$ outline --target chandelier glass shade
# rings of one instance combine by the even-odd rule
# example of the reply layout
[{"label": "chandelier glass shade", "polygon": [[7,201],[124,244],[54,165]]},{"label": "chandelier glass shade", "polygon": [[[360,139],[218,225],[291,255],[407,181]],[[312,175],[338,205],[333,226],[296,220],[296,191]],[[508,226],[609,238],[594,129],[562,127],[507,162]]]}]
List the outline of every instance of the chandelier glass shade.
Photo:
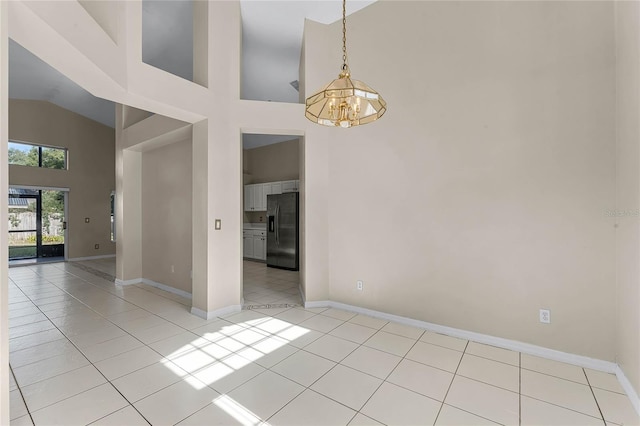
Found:
[{"label": "chandelier glass shade", "polygon": [[363,82],[351,78],[350,71],[347,64],[346,43],[346,0],[343,0],[343,63],[342,70],[338,77],[316,93],[306,99],[305,116],[314,123],[327,126],[347,128],[372,122],[381,117],[386,111],[386,103],[378,93]]}]

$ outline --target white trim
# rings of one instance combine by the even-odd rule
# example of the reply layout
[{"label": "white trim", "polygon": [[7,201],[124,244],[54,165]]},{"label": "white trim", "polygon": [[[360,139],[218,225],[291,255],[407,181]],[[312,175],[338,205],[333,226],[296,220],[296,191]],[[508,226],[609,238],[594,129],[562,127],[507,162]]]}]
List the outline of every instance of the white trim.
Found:
[{"label": "white trim", "polygon": [[144,278],[143,277],[142,282],[143,283],[153,287],[169,292],[191,300],[192,298],[192,294],[186,291],[175,288],[171,286],[167,285]]},{"label": "white trim", "polygon": [[631,402],[637,413],[640,417],[640,398],[638,394],[631,383],[628,379],[619,365],[617,365],[615,373],[618,380]]},{"label": "white trim", "polygon": [[142,283],[142,278],[133,279],[127,280],[122,280],[117,278],[116,277],[115,282],[116,285],[125,286],[131,285],[138,284]]},{"label": "white trim", "polygon": [[10,185],[10,188],[22,189],[41,190],[49,190],[65,192],[69,192],[70,190],[69,188],[55,187],[42,186],[20,185]]},{"label": "white trim", "polygon": [[102,255],[85,257],[69,258],[68,261],[81,261],[94,260],[111,258],[115,258],[116,256],[115,254],[111,254],[109,255]]},{"label": "white trim", "polygon": [[242,309],[242,305],[232,305],[209,312],[193,307],[191,309],[191,314],[197,316],[206,320],[210,320],[217,317],[220,317],[234,313],[240,312]]},{"label": "white trim", "polygon": [[609,373],[615,373],[618,367],[615,363],[560,351],[518,341],[493,336],[445,326],[364,308],[333,301],[318,301],[316,302],[306,302],[305,307],[313,308],[318,307],[330,307],[345,310],[399,323],[459,338],[515,351],[575,365]]},{"label": "white trim", "polygon": [[304,292],[302,288],[302,284],[300,282],[299,287],[299,292],[301,297],[302,303],[302,305],[306,307],[305,305],[306,301],[305,293]]}]

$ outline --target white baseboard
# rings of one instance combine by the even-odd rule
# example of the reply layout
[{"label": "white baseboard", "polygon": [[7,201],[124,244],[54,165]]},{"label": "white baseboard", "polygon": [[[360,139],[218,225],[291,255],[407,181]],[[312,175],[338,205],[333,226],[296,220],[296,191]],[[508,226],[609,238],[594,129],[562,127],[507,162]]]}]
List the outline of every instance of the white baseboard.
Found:
[{"label": "white baseboard", "polygon": [[186,291],[178,289],[168,285],[157,282],[144,278],[140,281],[145,284],[180,296],[190,300],[192,299],[192,294]]},{"label": "white baseboard", "polygon": [[212,319],[216,317],[220,317],[234,313],[240,312],[242,309],[242,305],[232,305],[223,308],[208,312],[194,307],[191,308],[191,314],[192,314],[201,318],[208,320]]},{"label": "white baseboard", "polygon": [[122,280],[117,278],[116,277],[115,282],[116,285],[125,286],[131,285],[138,284],[142,283],[143,279],[141,278],[132,279],[128,280]]},{"label": "white baseboard", "polygon": [[617,364],[615,373],[618,380],[625,392],[629,398],[632,404],[639,416],[640,416],[640,398],[637,392],[622,370]]},{"label": "white baseboard", "polygon": [[100,255],[98,256],[80,257],[66,259],[69,261],[81,261],[94,260],[111,258],[115,258],[116,257],[115,253],[110,255]]},{"label": "white baseboard", "polygon": [[330,307],[362,314],[377,318],[388,320],[450,336],[524,353],[579,366],[609,373],[616,373],[618,367],[616,363],[559,351],[518,341],[488,335],[440,325],[369,309],[332,301],[318,301],[314,302],[306,302],[304,306],[309,308],[324,307]]}]

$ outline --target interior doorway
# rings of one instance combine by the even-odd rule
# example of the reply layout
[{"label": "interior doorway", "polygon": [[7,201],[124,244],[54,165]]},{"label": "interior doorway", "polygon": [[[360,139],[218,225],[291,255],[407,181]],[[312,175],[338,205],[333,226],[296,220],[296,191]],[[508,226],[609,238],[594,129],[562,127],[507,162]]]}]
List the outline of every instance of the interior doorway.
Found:
[{"label": "interior doorway", "polygon": [[287,308],[302,305],[301,278],[304,265],[303,247],[304,225],[304,178],[303,173],[304,141],[302,136],[286,135],[243,134],[243,210],[243,304],[245,309],[262,309]]},{"label": "interior doorway", "polygon": [[65,215],[66,197],[66,191],[51,189],[38,189],[10,187],[8,205],[9,227],[8,244],[9,261],[32,260],[44,259],[53,261],[65,259],[66,223]]}]

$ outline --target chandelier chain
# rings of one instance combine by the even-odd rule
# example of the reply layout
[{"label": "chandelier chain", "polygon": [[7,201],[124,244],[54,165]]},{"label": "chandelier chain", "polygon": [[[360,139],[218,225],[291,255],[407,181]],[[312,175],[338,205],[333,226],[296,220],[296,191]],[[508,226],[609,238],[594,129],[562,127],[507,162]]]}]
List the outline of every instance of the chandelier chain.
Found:
[{"label": "chandelier chain", "polygon": [[346,0],[343,0],[343,6],[342,10],[343,14],[342,24],[343,34],[343,46],[342,51],[343,49],[343,71],[347,71],[348,70],[347,59],[346,38]]}]

